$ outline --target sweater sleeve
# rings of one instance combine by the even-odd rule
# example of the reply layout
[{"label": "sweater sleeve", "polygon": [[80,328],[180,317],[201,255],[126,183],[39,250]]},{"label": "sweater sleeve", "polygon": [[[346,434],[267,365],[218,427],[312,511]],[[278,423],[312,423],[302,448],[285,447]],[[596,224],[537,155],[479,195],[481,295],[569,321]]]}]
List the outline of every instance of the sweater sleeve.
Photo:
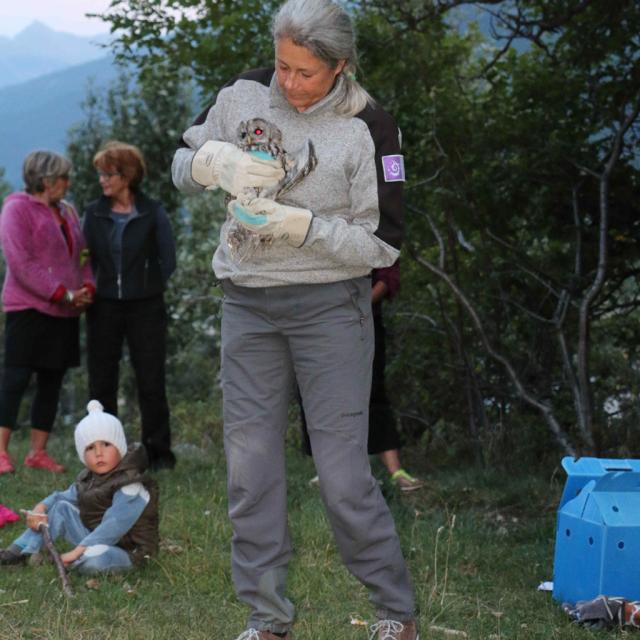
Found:
[{"label": "sweater sleeve", "polygon": [[2,248],[7,265],[14,279],[19,282],[21,287],[43,301],[50,301],[58,289],[63,283],[51,273],[35,250],[32,233],[29,224],[29,215],[23,211],[19,203],[12,202],[4,208],[0,217],[0,233],[2,241]]},{"label": "sweater sleeve", "polygon": [[[354,165],[350,180],[350,195],[351,208],[348,219],[341,217],[326,219],[314,216],[306,244],[321,246],[338,264],[379,268],[391,266],[398,258],[404,234],[403,190],[404,171],[401,172],[398,179],[387,174],[384,167],[388,158],[401,159],[399,133],[393,118],[381,109],[368,107],[360,116],[370,134],[354,152]],[[371,224],[370,220],[378,220],[377,226]]]},{"label": "sweater sleeve", "polygon": [[392,266],[373,270],[372,275],[372,285],[374,285],[378,282],[383,282],[386,287],[386,298],[393,298],[398,293],[400,286],[400,264],[397,260]]},{"label": "sweater sleeve", "polygon": [[84,538],[79,544],[87,547],[101,544],[113,546],[130,530],[142,514],[150,499],[149,493],[141,483],[133,483],[123,487],[114,493],[112,504],[105,512],[99,525]]},{"label": "sweater sleeve", "polygon": [[223,132],[222,119],[223,101],[219,96],[215,103],[206,108],[196,119],[192,125],[183,134],[180,145],[175,154],[172,164],[172,178],[175,186],[184,193],[191,194],[202,192],[205,188],[193,180],[191,168],[195,153],[204,143],[210,140],[225,140]]},{"label": "sweater sleeve", "polygon": [[186,130],[181,139],[172,164],[172,177],[174,184],[180,191],[190,194],[202,192],[205,188],[193,180],[191,170],[192,162],[196,151],[206,142],[210,140],[229,142],[234,141],[236,123],[231,131],[227,130],[224,124],[226,115],[234,111],[235,84],[242,79],[257,81],[263,84],[268,84],[273,72],[273,68],[265,68],[248,71],[229,81],[219,92],[214,102],[199,114],[191,126]]}]

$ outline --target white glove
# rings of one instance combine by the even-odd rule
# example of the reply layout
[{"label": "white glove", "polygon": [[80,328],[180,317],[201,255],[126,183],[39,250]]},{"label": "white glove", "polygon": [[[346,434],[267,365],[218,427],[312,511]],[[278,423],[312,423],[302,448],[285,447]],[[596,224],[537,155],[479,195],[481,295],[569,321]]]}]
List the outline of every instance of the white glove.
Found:
[{"label": "white glove", "polygon": [[280,162],[275,160],[263,160],[241,150],[233,144],[219,141],[207,141],[194,155],[191,167],[191,174],[194,181],[205,187],[220,187],[236,197],[244,188],[259,188],[273,186],[283,179],[285,174]]},{"label": "white glove", "polygon": [[312,212],[306,209],[284,205],[266,198],[256,198],[246,201],[232,200],[228,205],[228,211],[238,222],[241,226],[259,235],[269,235],[275,238],[284,240],[293,247],[300,247],[306,239],[313,216]]}]

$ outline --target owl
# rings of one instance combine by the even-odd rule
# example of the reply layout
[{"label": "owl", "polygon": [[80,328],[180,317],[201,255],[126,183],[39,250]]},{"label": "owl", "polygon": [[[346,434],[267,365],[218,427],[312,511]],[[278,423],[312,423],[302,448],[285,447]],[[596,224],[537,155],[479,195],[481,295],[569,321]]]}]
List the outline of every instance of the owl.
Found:
[{"label": "owl", "polygon": [[[237,147],[264,159],[274,159],[281,162],[285,174],[282,180],[272,187],[250,189],[252,197],[262,197],[277,200],[295,186],[317,166],[317,158],[312,140],[307,139],[301,148],[293,152],[286,152],[282,145],[282,133],[275,125],[261,118],[254,118],[240,123],[237,130]],[[235,258],[240,260],[249,255],[261,244],[270,244],[274,238],[260,236],[249,231],[233,220],[228,228],[227,241],[232,254]],[[227,204],[233,197],[228,195],[226,200]]]}]

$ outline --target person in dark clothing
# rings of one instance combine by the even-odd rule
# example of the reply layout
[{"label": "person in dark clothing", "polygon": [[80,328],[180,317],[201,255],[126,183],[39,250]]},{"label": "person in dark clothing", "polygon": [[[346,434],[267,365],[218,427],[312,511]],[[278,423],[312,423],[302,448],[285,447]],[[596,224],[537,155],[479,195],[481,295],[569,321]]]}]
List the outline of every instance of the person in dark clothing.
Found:
[{"label": "person in dark clothing", "polygon": [[385,380],[386,356],[386,331],[383,320],[382,306],[384,300],[395,296],[399,288],[399,261],[390,267],[372,271],[372,309],[374,325],[374,336],[375,346],[372,373],[372,384],[370,401],[368,450],[370,454],[377,454],[389,473],[391,481],[397,488],[404,492],[416,491],[424,486],[424,482],[409,474],[401,465],[399,453],[401,442],[396,426],[391,404],[387,394]]},{"label": "person in dark clothing", "polygon": [[176,265],[175,248],[170,222],[163,206],[140,191],[140,184],[145,173],[145,164],[142,154],[135,146],[111,140],[93,157],[103,192],[102,198],[88,205],[84,213],[84,232],[89,248],[97,289],[92,312],[87,317],[89,384],[90,396],[99,400],[110,414],[117,415],[117,402],[119,371],[123,341],[127,342],[136,380],[141,417],[142,442],[148,451],[151,469],[174,468],[176,459],[171,449],[170,416],[165,384],[165,372],[167,317],[163,293]]},{"label": "person in dark clothing", "polygon": [[55,491],[35,506],[27,515],[27,530],[6,549],[0,551],[0,565],[24,565],[30,556],[39,552],[43,544],[43,537],[38,528],[43,522],[48,525],[52,539],[64,538],[75,547],[60,556],[64,564],[82,573],[101,573],[127,570],[135,565],[142,564],[146,558],[157,555],[159,542],[158,515],[158,491],[156,482],[145,475],[148,460],[144,448],[136,444],[128,448],[122,424],[116,417],[105,413],[101,404],[93,399],[87,406],[88,414],[77,426],[74,435],[77,454],[86,467],[66,491]]}]

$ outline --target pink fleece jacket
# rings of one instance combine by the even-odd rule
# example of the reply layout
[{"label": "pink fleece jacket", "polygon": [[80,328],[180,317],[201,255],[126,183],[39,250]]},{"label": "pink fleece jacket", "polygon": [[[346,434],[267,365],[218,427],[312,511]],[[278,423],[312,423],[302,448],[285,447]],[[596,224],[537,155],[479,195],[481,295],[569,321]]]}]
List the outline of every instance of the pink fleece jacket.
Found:
[{"label": "pink fleece jacket", "polygon": [[64,303],[53,302],[52,298],[62,285],[65,289],[75,290],[86,284],[94,285],[94,281],[79,220],[72,206],[67,203],[60,203],[61,214],[67,220],[71,235],[71,251],[52,211],[40,201],[25,192],[10,194],[5,200],[0,217],[0,240],[7,268],[2,294],[3,311],[17,311],[31,308],[52,316],[67,317],[77,316],[81,312]]}]

